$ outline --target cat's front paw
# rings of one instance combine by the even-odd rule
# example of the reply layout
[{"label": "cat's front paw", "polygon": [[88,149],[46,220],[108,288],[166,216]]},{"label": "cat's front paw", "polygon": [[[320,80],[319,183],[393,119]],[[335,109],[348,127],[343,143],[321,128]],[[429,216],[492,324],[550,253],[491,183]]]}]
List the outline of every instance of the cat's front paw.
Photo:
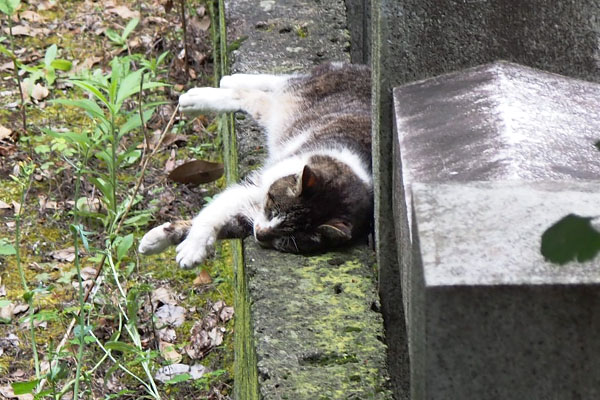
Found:
[{"label": "cat's front paw", "polygon": [[154,228],[145,234],[142,238],[139,245],[138,249],[139,253],[146,255],[158,254],[164,250],[171,245],[171,242],[168,233],[167,229],[172,224],[166,223]]},{"label": "cat's front paw", "polygon": [[196,231],[192,230],[186,239],[177,246],[176,251],[177,252],[176,259],[181,268],[189,269],[205,260],[212,252],[216,237],[212,231]]}]

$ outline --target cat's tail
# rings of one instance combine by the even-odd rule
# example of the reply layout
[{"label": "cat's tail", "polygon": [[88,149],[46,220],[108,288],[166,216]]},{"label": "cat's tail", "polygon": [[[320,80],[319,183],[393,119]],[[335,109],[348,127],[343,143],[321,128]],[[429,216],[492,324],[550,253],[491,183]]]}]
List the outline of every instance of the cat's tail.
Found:
[{"label": "cat's tail", "polygon": [[177,220],[173,222],[168,222],[154,228],[146,233],[142,238],[139,245],[138,250],[141,254],[148,255],[161,253],[169,247],[177,245],[183,241],[187,236],[190,230],[192,224],[192,220]]}]

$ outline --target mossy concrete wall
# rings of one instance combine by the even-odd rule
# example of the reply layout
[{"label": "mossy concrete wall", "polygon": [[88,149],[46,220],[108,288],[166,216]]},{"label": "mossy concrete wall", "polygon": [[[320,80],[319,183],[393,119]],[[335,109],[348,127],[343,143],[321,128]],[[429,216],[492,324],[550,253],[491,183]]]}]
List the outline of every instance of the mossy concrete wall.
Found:
[{"label": "mossy concrete wall", "polygon": [[[249,367],[254,351],[256,355],[259,393],[254,393],[251,382],[236,375],[236,385],[249,385],[244,388],[237,388],[238,400],[248,400],[258,397],[265,399],[392,399],[386,364],[386,348],[377,290],[377,275],[373,252],[366,245],[313,257],[286,254],[259,248],[248,238],[244,252],[246,275],[237,279],[244,279],[248,291],[237,296],[247,297],[250,314],[249,331],[235,333],[247,338],[246,351],[239,347],[236,356],[236,365]],[[307,69],[324,61],[349,61],[351,47],[344,2],[340,0],[317,2],[306,0],[231,0],[226,2],[229,42],[238,43],[239,47],[231,53],[231,72],[258,73],[288,73]],[[236,115],[236,124],[241,176],[260,164],[265,151],[263,133],[247,116]]]}]

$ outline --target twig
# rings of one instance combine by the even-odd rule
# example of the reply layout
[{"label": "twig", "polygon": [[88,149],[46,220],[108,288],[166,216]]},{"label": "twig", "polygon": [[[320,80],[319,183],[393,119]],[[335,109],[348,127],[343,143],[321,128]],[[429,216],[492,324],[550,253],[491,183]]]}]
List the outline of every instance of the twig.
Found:
[{"label": "twig", "polygon": [[[128,204],[114,232],[115,236],[122,226],[126,216],[134,203],[135,197],[143,180],[145,172],[150,161],[157,152],[172,124],[179,109],[177,105],[167,125],[160,136],[156,146],[150,155],[148,155],[142,167],[140,174],[133,192],[130,197]],[[92,280],[91,284],[86,291],[83,302],[87,302],[92,291],[102,272],[107,256],[105,252],[100,262],[98,270]],[[58,345],[55,354],[59,354],[71,334],[79,316],[80,310],[75,317],[73,317],[62,339]],[[39,393],[43,388],[47,380],[45,377],[40,382],[37,389]],[[54,359],[50,365],[50,370],[55,366],[58,360]]]},{"label": "twig", "polygon": [[188,57],[187,34],[187,28],[185,10],[185,0],[180,0],[181,9],[182,29],[183,33],[184,55],[184,60],[186,77],[190,76],[189,75],[189,67],[188,63],[189,59]]},{"label": "twig", "polygon": [[13,71],[16,82],[19,89],[20,98],[21,104],[20,104],[22,120],[23,130],[23,134],[26,135],[27,133],[27,128],[25,108],[25,104],[23,91],[20,78],[18,72],[17,58],[14,52],[14,43],[12,29],[13,27],[12,20],[9,15],[8,19],[9,21],[9,33],[11,48],[12,57],[13,65]]}]

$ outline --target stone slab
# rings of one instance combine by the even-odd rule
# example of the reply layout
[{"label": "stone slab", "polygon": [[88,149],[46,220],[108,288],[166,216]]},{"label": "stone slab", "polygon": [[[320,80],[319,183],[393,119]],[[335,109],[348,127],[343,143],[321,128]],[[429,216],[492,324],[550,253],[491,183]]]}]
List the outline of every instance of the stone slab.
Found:
[{"label": "stone slab", "polygon": [[600,85],[503,62],[499,62],[408,84],[394,90],[395,127],[393,184],[395,224],[408,337],[412,399],[596,398],[600,387],[599,358],[593,356],[600,346],[596,335],[600,322],[592,313],[600,298],[600,260],[560,265],[549,263],[541,254],[542,233],[567,214],[597,217],[600,203],[600,153],[595,145],[600,137]]},{"label": "stone slab", "polygon": [[566,214],[597,215],[600,195],[598,182],[566,183],[479,182],[446,184],[413,184],[413,260],[410,289],[411,307],[409,326],[411,334],[412,392],[415,399],[590,399],[600,396],[600,317],[596,311],[600,305],[600,258],[583,263],[573,262],[563,266],[546,262],[539,251],[542,232]]},{"label": "stone slab", "polygon": [[[252,328],[250,334],[256,350],[259,392],[261,399],[391,399],[386,362],[383,322],[377,295],[377,272],[374,266],[372,251],[364,246],[314,257],[299,256],[261,249],[250,239],[244,242],[244,256],[247,275],[238,279],[247,279]],[[304,0],[228,0],[227,5],[228,33],[230,41],[242,38],[239,49],[232,51],[231,72],[256,73],[288,73],[304,70],[324,61],[349,61],[350,37],[346,28],[345,6],[342,0],[319,2]],[[265,150],[263,132],[248,118],[236,113],[236,126],[240,164],[242,175],[261,164]]]}]

